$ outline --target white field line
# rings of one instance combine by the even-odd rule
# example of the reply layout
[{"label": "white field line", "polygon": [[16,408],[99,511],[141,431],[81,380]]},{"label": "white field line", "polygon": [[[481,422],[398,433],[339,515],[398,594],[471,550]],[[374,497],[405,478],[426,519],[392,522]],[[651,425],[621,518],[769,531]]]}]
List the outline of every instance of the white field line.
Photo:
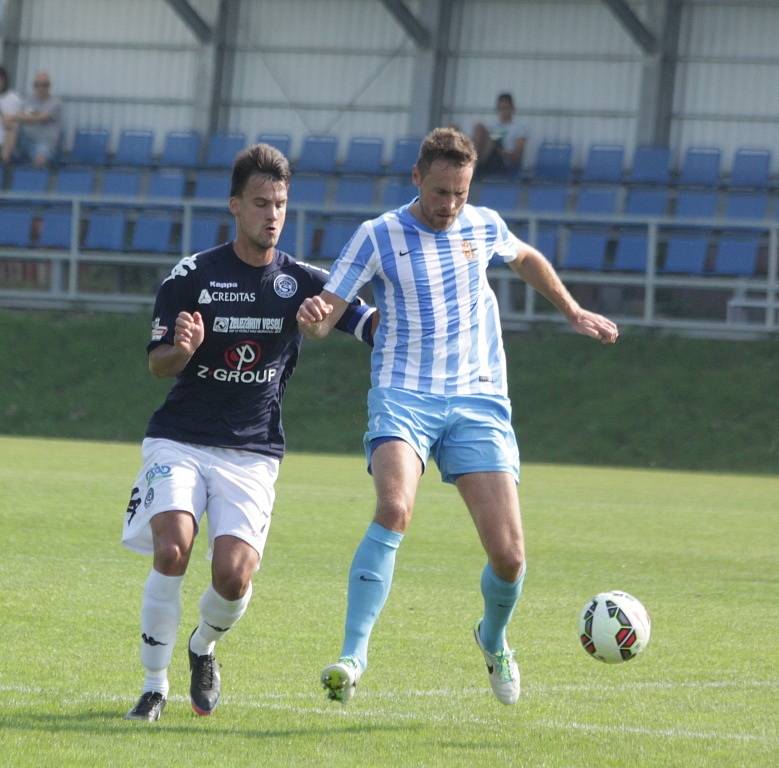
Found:
[{"label": "white field line", "polygon": [[[252,709],[282,711],[300,715],[322,715],[356,719],[375,718],[420,722],[460,724],[465,723],[494,727],[494,718],[477,717],[460,712],[448,714],[427,712],[423,713],[381,709],[349,708],[328,704],[304,705],[292,703],[292,699],[312,699],[313,694],[270,694],[252,697],[240,696],[225,696],[223,703]],[[539,719],[520,723],[524,727],[534,729],[549,729],[567,732],[576,731],[604,734],[645,736],[655,738],[763,743],[771,745],[779,743],[779,738],[769,735],[746,733],[728,733],[716,731],[702,731],[679,728],[651,728],[621,725],[584,723],[549,719]],[[32,686],[0,684],[0,693],[15,693],[21,695],[9,697],[10,703],[29,704],[32,697],[42,695],[54,698],[60,704],[75,706],[100,702],[131,704],[132,697],[102,692],[89,693],[57,699],[58,691]],[[776,681],[711,681],[707,683],[665,684],[638,684],[608,687],[603,685],[602,690],[614,690],[618,688],[733,688],[778,687]],[[448,689],[365,694],[366,699],[386,699],[397,701],[411,697],[436,697],[474,693],[486,693],[484,688],[468,689]],[[189,705],[189,697],[178,694],[169,696],[169,701]],[[536,686],[537,691],[569,690],[563,686]],[[591,691],[592,687],[581,686],[583,690]]]}]

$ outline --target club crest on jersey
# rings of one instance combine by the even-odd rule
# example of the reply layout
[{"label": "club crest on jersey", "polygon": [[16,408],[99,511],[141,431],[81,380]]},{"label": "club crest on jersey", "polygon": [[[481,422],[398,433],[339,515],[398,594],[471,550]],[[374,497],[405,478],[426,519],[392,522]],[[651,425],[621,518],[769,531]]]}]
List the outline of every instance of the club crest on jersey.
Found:
[{"label": "club crest on jersey", "polygon": [[462,253],[465,259],[470,262],[477,258],[477,254],[474,242],[469,240],[462,240]]},{"label": "club crest on jersey", "polygon": [[295,295],[298,288],[298,284],[295,278],[286,274],[281,274],[275,278],[273,285],[275,293],[281,298],[289,298]]}]

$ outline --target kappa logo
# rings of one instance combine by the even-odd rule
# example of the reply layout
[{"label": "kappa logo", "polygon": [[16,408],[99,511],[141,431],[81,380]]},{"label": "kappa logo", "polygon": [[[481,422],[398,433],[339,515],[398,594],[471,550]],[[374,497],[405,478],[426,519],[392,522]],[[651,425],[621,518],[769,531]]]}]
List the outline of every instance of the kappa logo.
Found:
[{"label": "kappa logo", "polygon": [[195,271],[197,267],[196,261],[197,255],[182,258],[173,268],[170,274],[163,282],[166,282],[177,277],[186,277],[191,272]]},{"label": "kappa logo", "polygon": [[281,298],[290,298],[297,292],[298,286],[297,280],[292,276],[285,274],[281,274],[275,278],[273,285],[275,293]]},{"label": "kappa logo", "polygon": [[153,636],[149,635],[148,636],[144,633],[142,633],[142,639],[145,644],[152,646],[167,645],[167,643],[161,642],[156,640]]}]

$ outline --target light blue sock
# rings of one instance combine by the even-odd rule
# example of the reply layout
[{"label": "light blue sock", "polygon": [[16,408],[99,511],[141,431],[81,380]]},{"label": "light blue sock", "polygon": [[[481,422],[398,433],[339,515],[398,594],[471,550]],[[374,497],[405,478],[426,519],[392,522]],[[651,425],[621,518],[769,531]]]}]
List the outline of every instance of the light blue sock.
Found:
[{"label": "light blue sock", "polygon": [[484,599],[484,613],[479,632],[480,638],[485,649],[491,653],[503,650],[506,644],[506,629],[509,623],[516,605],[521,595],[526,569],[525,564],[518,579],[514,582],[508,582],[498,577],[488,562],[482,571],[481,580],[481,589]]},{"label": "light blue sock", "polygon": [[344,641],[341,656],[354,656],[359,662],[363,670],[367,667],[367,653],[370,634],[390,592],[397,550],[403,537],[402,533],[391,531],[376,523],[372,522],[355,553],[350,570],[348,581],[348,599]]}]

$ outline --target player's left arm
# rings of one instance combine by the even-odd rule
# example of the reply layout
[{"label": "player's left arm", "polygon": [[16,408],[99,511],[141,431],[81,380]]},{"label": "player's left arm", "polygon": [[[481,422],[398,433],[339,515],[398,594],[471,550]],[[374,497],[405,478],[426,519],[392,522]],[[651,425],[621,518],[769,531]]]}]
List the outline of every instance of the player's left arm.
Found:
[{"label": "player's left arm", "polygon": [[619,334],[617,325],[609,319],[601,315],[582,308],[569,292],[550,263],[539,251],[522,241],[515,260],[508,262],[509,267],[525,281],[552,303],[567,319],[572,328],[577,332],[599,340],[605,344],[615,343]]}]

